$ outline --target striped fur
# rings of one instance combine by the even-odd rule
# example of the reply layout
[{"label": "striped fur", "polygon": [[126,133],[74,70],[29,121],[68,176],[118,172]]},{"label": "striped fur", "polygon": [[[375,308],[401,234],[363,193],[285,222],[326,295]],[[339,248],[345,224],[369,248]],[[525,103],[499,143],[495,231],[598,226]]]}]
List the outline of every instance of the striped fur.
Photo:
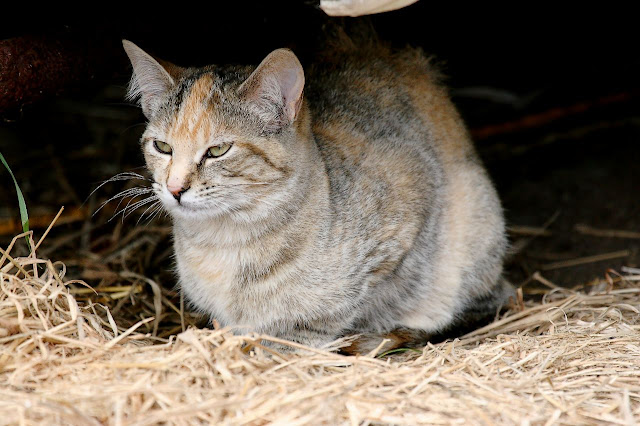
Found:
[{"label": "striped fur", "polygon": [[[346,334],[363,334],[361,339],[352,345],[351,352],[365,352],[387,336],[395,346],[416,343],[472,317],[492,314],[513,295],[513,289],[500,278],[506,245],[503,216],[497,195],[444,88],[438,83],[438,74],[420,52],[408,49],[395,54],[380,47],[337,50],[303,72],[295,54],[285,50],[274,51],[259,67],[229,67],[181,68],[159,63],[131,43],[125,46],[134,66],[134,81],[165,81],[168,74],[174,81],[160,97],[156,91],[145,94],[144,84],[137,84],[149,123],[141,141],[156,192],[173,218],[177,270],[182,289],[194,307],[224,325],[267,333],[318,347]],[[233,147],[221,158],[204,158],[209,146],[230,143]],[[177,202],[165,188],[169,178],[188,188]],[[172,155],[159,153],[152,144],[155,139],[172,145]]]}]

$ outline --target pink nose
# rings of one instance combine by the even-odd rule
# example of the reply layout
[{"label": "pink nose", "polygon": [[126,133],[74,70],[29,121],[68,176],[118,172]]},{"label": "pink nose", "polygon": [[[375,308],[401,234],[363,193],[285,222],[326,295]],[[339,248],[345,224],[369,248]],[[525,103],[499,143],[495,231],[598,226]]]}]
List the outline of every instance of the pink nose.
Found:
[{"label": "pink nose", "polygon": [[185,188],[181,185],[167,185],[167,188],[169,191],[177,201],[180,201],[181,195],[189,189],[189,187]]}]

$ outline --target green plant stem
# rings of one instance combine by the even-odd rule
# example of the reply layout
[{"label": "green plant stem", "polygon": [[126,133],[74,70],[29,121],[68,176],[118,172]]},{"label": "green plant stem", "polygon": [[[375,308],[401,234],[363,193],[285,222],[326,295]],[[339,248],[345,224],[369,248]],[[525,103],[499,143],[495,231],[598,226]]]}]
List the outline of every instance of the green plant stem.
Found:
[{"label": "green plant stem", "polygon": [[[6,168],[11,176],[13,180],[16,190],[17,194],[21,220],[23,232],[29,232],[29,221],[27,209],[25,200],[21,190],[13,173],[11,169],[5,159],[1,152],[0,154],[0,160]],[[28,237],[25,237],[29,249],[31,249],[29,239]]]}]

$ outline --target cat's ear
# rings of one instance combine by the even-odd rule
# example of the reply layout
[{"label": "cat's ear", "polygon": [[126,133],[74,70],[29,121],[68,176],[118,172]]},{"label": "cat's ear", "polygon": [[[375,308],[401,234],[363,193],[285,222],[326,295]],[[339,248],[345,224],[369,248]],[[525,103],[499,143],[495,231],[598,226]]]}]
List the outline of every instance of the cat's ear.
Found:
[{"label": "cat's ear", "polygon": [[145,52],[133,43],[127,40],[122,40],[123,46],[133,66],[133,75],[129,87],[127,97],[134,100],[139,98],[143,112],[147,118],[151,118],[158,110],[163,97],[175,84],[175,79],[179,72],[179,67],[165,62],[161,63]]},{"label": "cat's ear", "polygon": [[296,55],[290,49],[278,49],[269,54],[256,69],[239,88],[239,93],[249,104],[252,110],[257,113],[265,125],[265,129],[269,131],[278,131],[296,120],[302,103],[305,79],[303,69]]}]

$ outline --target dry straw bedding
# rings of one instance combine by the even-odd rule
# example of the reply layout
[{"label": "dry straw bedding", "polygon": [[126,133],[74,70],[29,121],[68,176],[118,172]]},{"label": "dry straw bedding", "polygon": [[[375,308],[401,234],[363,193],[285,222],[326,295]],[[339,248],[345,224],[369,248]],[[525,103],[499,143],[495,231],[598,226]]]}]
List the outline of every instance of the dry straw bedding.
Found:
[{"label": "dry straw bedding", "polygon": [[11,247],[0,250],[0,423],[15,424],[336,424],[586,424],[595,423],[632,424],[640,418],[640,270],[626,268],[621,275],[611,275],[587,292],[551,288],[539,302],[528,301],[492,324],[462,338],[426,346],[422,351],[347,357],[328,350],[310,350],[305,353],[272,354],[256,343],[267,336],[235,336],[227,330],[190,328],[165,341],[142,331],[153,318],[145,318],[129,329],[120,328],[106,306],[76,299],[72,290],[84,283],[65,280],[64,265],[36,257],[12,258]]}]

